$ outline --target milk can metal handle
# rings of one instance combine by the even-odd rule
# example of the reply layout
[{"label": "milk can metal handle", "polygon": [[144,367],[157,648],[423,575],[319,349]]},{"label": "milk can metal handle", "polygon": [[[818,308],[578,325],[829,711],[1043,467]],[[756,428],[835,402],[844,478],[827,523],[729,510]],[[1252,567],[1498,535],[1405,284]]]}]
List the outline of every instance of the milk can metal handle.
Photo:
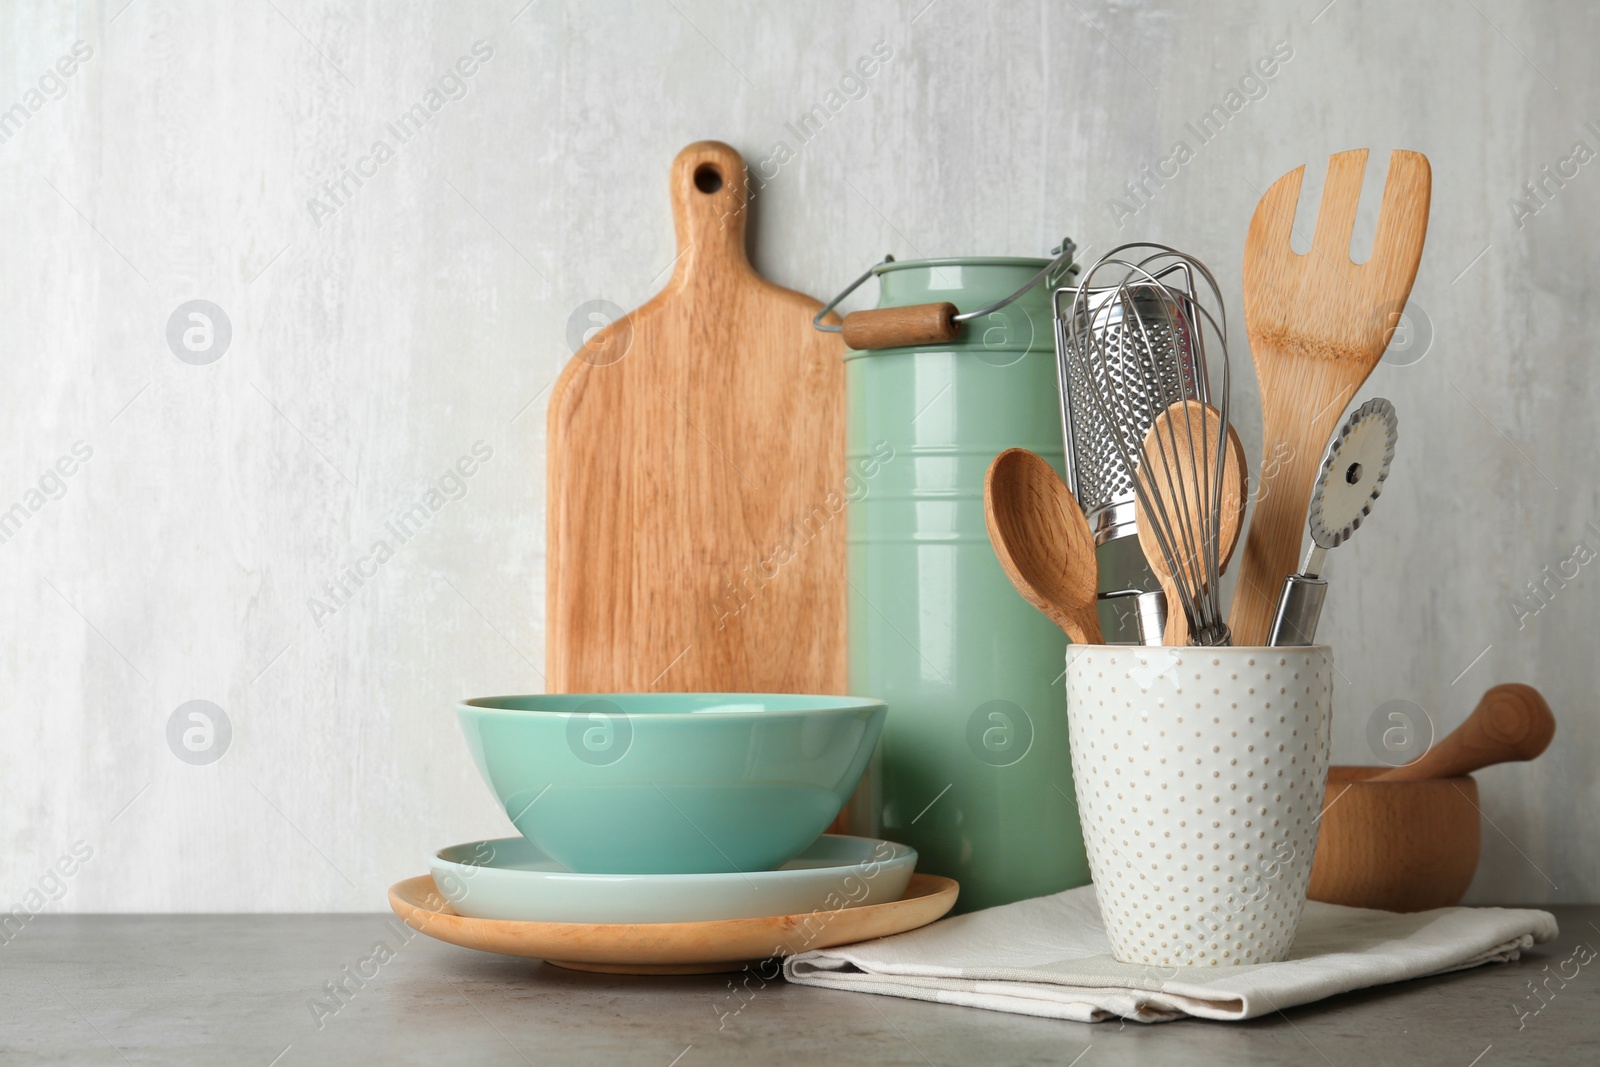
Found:
[{"label": "milk can metal handle", "polygon": [[824,323],[823,319],[885,264],[895,262],[892,255],[869,268],[822,308],[813,318],[813,325],[818,331],[843,333],[847,344],[856,350],[878,349],[947,342],[955,339],[963,323],[989,315],[1011,304],[1055,272],[1069,266],[1078,246],[1068,237],[1053,251],[1054,257],[1025,283],[1009,295],[978,310],[959,313],[953,304],[947,302],[851,312],[839,325]]}]

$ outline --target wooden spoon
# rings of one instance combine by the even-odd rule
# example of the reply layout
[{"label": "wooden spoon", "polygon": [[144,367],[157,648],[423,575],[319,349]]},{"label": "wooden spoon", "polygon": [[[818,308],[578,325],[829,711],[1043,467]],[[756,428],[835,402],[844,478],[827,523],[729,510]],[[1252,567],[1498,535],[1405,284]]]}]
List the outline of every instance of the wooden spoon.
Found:
[{"label": "wooden spoon", "polygon": [[1367,779],[1376,782],[1399,782],[1458,777],[1498,763],[1531,760],[1542,753],[1552,740],[1556,725],[1552,712],[1541,695],[1531,686],[1513,683],[1498,685],[1488,690],[1467,720],[1416,760]]},{"label": "wooden spoon", "polygon": [[[1203,469],[1216,463],[1215,449],[1221,426],[1220,412],[1209,405],[1191,399],[1173,405],[1156,417],[1145,437],[1139,479],[1144,490],[1136,507],[1136,524],[1141,548],[1166,596],[1167,612],[1163,640],[1166,645],[1188,645],[1189,627],[1177,581],[1169,567],[1154,524],[1146,510],[1143,496],[1159,497],[1167,513],[1170,547],[1182,557],[1178,561],[1180,571],[1204,582],[1205,563],[1200,553],[1211,524],[1212,496],[1204,488],[1213,485],[1213,469]],[[1246,503],[1247,479],[1242,443],[1230,425],[1223,467],[1218,551],[1220,572],[1225,569],[1239,538]]]},{"label": "wooden spoon", "polygon": [[1349,250],[1368,153],[1364,148],[1331,156],[1310,252],[1298,255],[1289,244],[1304,166],[1282,177],[1261,197],[1248,228],[1243,263],[1243,302],[1250,347],[1258,377],[1263,415],[1263,483],[1247,541],[1229,622],[1237,644],[1258,646],[1266,641],[1285,576],[1296,571],[1310,497],[1325,446],[1347,405],[1380,359],[1399,321],[1419,265],[1429,215],[1431,174],[1427,159],[1420,153],[1396,150],[1391,154],[1371,255],[1362,265],[1351,261]]},{"label": "wooden spoon", "polygon": [[1093,537],[1081,507],[1055,470],[1040,455],[1015,447],[997,455],[987,470],[984,493],[986,524],[993,548],[1010,581],[1024,598],[1053,621],[1077,644],[1103,644],[1097,611],[1098,566]]}]

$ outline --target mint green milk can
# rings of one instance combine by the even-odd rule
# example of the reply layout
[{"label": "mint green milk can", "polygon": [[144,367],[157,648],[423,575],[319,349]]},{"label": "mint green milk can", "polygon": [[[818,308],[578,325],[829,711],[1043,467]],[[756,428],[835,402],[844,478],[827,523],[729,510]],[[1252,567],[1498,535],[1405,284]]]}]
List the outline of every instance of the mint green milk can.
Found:
[{"label": "mint green milk can", "polygon": [[[1009,305],[963,323],[954,341],[846,353],[849,469],[873,472],[852,495],[848,518],[850,691],[886,700],[890,709],[865,800],[851,806],[851,828],[916,847],[919,871],[956,878],[961,885],[957,911],[971,911],[1088,884],[1089,876],[1072,782],[1062,674],[1067,637],[1012,589],[986,536],[983,493],[986,470],[993,457],[1010,446],[1032,449],[1061,471],[1064,454],[1049,292],[1061,279],[1048,275]],[[882,263],[877,268],[881,308],[949,302],[964,314],[999,302],[1047,267],[1045,259],[969,258]]]}]

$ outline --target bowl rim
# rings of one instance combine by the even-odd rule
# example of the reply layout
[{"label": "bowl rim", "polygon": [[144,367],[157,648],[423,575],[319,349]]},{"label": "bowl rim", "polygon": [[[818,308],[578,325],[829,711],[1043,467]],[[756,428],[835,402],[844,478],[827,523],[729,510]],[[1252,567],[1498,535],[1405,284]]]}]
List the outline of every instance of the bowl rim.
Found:
[{"label": "bowl rim", "polygon": [[[602,701],[614,704],[625,717],[655,721],[736,721],[766,719],[782,715],[810,715],[887,711],[887,703],[881,699],[845,695],[733,692],[664,692],[656,693],[557,693],[511,694],[469,698],[456,702],[455,709],[458,715],[499,715],[535,718],[546,717],[566,719],[576,715],[592,715],[594,710],[582,710],[589,701]],[[660,711],[643,708],[632,710],[621,706],[619,701],[656,701],[681,700],[687,698],[700,698],[727,702],[807,699],[830,702],[826,706],[735,711],[712,711],[705,709],[682,711]],[[536,701],[543,699],[579,700],[578,706],[567,709],[495,706],[497,702]]]},{"label": "bowl rim", "polygon": [[[429,855],[430,871],[442,868],[465,872],[468,879],[482,874],[521,881],[595,883],[609,885],[631,882],[711,886],[746,881],[753,875],[764,881],[795,880],[821,869],[845,871],[875,863],[882,867],[915,866],[920,857],[914,846],[869,835],[824,833],[784,864],[768,871],[695,872],[668,874],[627,874],[579,872],[567,870],[531,871],[455,858],[446,854],[483,845],[504,846],[507,851],[526,849],[551,862],[557,863],[536,844],[519,835],[464,842],[438,849]],[[848,847],[889,846],[891,855],[879,860],[866,859],[819,868],[814,867],[788,868],[787,864],[803,859],[814,850],[832,846],[823,839],[841,840],[852,843]]]},{"label": "bowl rim", "polygon": [[1394,769],[1398,765],[1378,764],[1352,764],[1344,765],[1330,764],[1328,770],[1328,786],[1353,785],[1379,787],[1406,787],[1431,786],[1435,788],[1450,784],[1459,785],[1468,782],[1476,783],[1472,773],[1448,777],[1390,781],[1371,781],[1375,775]]}]

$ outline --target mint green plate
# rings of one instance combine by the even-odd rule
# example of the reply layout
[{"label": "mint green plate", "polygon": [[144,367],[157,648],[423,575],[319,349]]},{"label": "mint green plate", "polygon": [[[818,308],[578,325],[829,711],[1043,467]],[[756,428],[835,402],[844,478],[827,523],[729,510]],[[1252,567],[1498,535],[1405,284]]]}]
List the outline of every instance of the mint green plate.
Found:
[{"label": "mint green plate", "polygon": [[780,869],[739,874],[617,875],[572,873],[521,837],[468,843],[441,850],[429,860],[435,885],[457,913],[474,918],[544,922],[605,923],[669,923],[714,921],[802,914],[897,901],[902,898],[916,863],[916,852],[904,845],[857,837],[824,835]]},{"label": "mint green plate", "polygon": [[859,781],[882,729],[887,708],[880,700],[796,694],[661,694],[540,695],[479,698],[457,705],[457,713],[477,767],[520,834],[554,860],[575,873],[666,874],[751,872],[775,869],[811,845],[833,820]]}]

